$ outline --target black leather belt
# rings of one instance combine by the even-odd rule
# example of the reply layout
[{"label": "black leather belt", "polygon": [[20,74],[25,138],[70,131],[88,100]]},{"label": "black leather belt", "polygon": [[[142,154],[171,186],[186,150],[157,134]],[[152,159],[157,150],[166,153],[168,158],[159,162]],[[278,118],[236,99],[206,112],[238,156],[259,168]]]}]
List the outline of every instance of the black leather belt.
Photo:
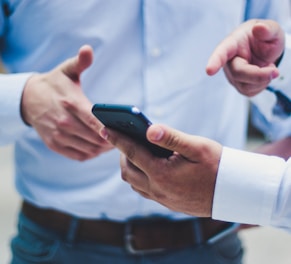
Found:
[{"label": "black leather belt", "polygon": [[[142,218],[124,222],[119,222],[104,220],[78,219],[78,226],[75,238],[80,241],[88,241],[116,246],[125,247],[129,252],[134,254],[138,253],[155,252],[202,244],[231,226],[233,224],[226,222],[213,220],[210,218],[200,218],[188,220],[176,220],[174,221],[163,218]],[[67,233],[73,217],[69,215],[55,210],[39,208],[24,201],[22,207],[22,212],[26,217],[40,226],[50,230],[63,237],[65,237]]]}]

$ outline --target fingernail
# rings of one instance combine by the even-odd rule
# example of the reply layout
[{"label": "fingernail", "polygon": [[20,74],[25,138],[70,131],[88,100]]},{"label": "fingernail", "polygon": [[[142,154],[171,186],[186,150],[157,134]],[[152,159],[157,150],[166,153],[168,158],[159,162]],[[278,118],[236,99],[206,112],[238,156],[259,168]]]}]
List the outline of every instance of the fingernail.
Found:
[{"label": "fingernail", "polygon": [[102,138],[106,140],[108,139],[108,135],[107,131],[105,127],[104,127],[100,129],[99,133]]},{"label": "fingernail", "polygon": [[160,141],[162,138],[164,134],[164,133],[163,129],[159,128],[156,128],[155,131],[156,132],[151,135],[151,139],[154,141]]},{"label": "fingernail", "polygon": [[279,76],[278,72],[274,71],[272,71],[271,76],[271,80],[277,78]]}]

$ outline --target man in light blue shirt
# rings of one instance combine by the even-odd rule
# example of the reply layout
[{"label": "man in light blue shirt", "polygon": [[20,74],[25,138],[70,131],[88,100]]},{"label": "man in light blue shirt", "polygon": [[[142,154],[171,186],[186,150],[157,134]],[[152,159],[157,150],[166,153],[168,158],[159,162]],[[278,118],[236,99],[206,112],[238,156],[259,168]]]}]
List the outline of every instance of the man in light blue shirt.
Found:
[{"label": "man in light blue shirt", "polygon": [[13,263],[135,263],[137,259],[147,262],[164,263],[194,263],[241,263],[242,249],[237,234],[228,232],[235,224],[194,217],[170,210],[159,204],[143,198],[120,179],[119,152],[101,138],[98,133],[101,125],[91,114],[92,103],[116,103],[137,105],[154,123],[161,122],[188,133],[209,137],[227,146],[240,148],[244,147],[247,122],[248,101],[234,90],[221,73],[211,79],[204,73],[204,66],[214,47],[236,26],[246,17],[268,17],[283,23],[288,16],[289,0],[270,0],[258,5],[253,1],[234,1],[209,0],[205,1],[173,0],[145,1],[125,0],[120,4],[113,0],[76,2],[71,0],[45,1],[3,1],[0,16],[1,52],[3,63],[9,74],[0,75],[0,144],[15,143],[15,167],[16,187],[24,201],[19,220],[19,233],[12,242]]}]

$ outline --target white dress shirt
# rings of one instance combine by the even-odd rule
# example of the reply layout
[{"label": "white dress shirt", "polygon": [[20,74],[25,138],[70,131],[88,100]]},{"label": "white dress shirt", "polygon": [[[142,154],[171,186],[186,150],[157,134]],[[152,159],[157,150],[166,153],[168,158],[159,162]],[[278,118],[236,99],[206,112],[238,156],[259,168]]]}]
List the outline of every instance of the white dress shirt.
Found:
[{"label": "white dress shirt", "polygon": [[[92,103],[116,103],[137,105],[154,123],[164,123],[187,133],[209,137],[229,147],[242,148],[245,144],[248,109],[247,101],[228,82],[222,72],[213,77],[206,76],[205,69],[208,58],[219,42],[238,25],[242,22],[246,12],[244,0],[157,0],[123,0],[121,4],[115,0],[97,0],[77,1],[69,0],[47,1],[8,1],[10,13],[6,16],[0,12],[0,46],[3,61],[8,72],[13,74],[0,76],[0,144],[15,143],[15,167],[16,187],[23,198],[39,206],[55,208],[81,217],[123,220],[135,216],[160,215],[175,218],[184,218],[189,216],[173,212],[155,202],[143,198],[132,190],[129,185],[121,180],[119,166],[119,154],[116,149],[91,160],[83,162],[74,161],[57,154],[46,147],[34,129],[25,125],[21,119],[19,110],[22,91],[25,83],[32,72],[46,72],[69,57],[75,56],[81,45],[86,44],[92,45],[94,52],[94,63],[82,76],[82,89]],[[247,9],[248,17],[267,17],[283,23],[289,4],[288,0],[269,0],[255,4],[259,1],[251,1]]]}]

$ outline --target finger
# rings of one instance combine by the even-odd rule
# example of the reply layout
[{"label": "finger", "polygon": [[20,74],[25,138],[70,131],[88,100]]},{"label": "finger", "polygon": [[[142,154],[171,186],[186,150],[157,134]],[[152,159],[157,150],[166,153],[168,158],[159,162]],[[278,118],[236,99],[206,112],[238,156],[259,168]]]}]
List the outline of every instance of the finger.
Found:
[{"label": "finger", "polygon": [[255,65],[248,64],[246,60],[239,57],[236,57],[230,61],[224,68],[224,72],[228,79],[231,84],[236,87],[239,92],[247,96],[253,96],[267,87],[272,79],[278,77],[279,73],[278,69],[272,64],[270,66],[261,68]]},{"label": "finger", "polygon": [[230,37],[228,37],[218,45],[210,57],[207,64],[206,69],[206,73],[211,76],[215,74],[231,59],[237,54],[237,48],[238,50],[237,43]]},{"label": "finger", "polygon": [[282,52],[283,54],[285,38],[283,30],[280,28],[279,24],[274,21],[266,20],[267,21],[259,22],[255,23],[252,32],[255,38],[258,40],[253,47],[257,54],[261,54],[262,58],[266,61],[270,62],[274,62],[281,56]]},{"label": "finger", "polygon": [[52,150],[60,154],[61,155],[71,159],[80,161],[84,161],[90,158],[92,157],[90,156],[88,156],[88,154],[73,148],[72,147],[62,146],[58,144],[54,144],[50,143],[49,145],[47,142],[47,146]]},{"label": "finger", "polygon": [[254,24],[253,29],[253,33],[256,37],[257,38],[262,41],[270,41],[275,40],[279,38],[281,34],[281,31],[279,25],[275,22],[270,20],[267,20],[263,21],[259,21]]},{"label": "finger", "polygon": [[[253,51],[255,55],[263,54],[258,60],[258,66],[263,61],[273,62],[280,56],[283,51],[284,47],[284,33],[279,24],[273,21],[269,20],[251,20],[246,22],[239,27],[230,35],[219,44],[210,57],[208,63],[206,67],[206,71],[208,75],[213,75],[226,64],[228,60],[231,60],[234,56],[239,55],[243,57],[247,55],[244,50],[238,45],[244,45],[244,47],[247,51],[248,45],[252,45]],[[270,58],[274,58],[271,61]]]},{"label": "finger", "polygon": [[53,150],[68,157],[80,160],[88,159],[96,156],[100,154],[113,148],[114,147],[107,142],[107,145],[95,145],[88,142],[77,136],[71,135],[67,133],[62,133],[61,131],[53,132],[53,136],[49,138],[43,138],[48,147]]},{"label": "finger", "polygon": [[[71,101],[68,100],[63,102],[63,106],[68,112],[72,114],[77,118],[84,124],[90,135],[90,139],[93,143],[97,132],[103,126],[99,120],[94,117],[91,111],[92,107],[92,103],[88,99],[82,92],[79,92],[76,99]],[[77,56],[69,59],[62,64],[60,66],[64,74],[66,75],[75,82],[80,83],[80,77],[81,73],[91,65],[93,61],[93,51],[91,47],[87,45],[81,47]],[[75,101],[78,100],[78,103]]]},{"label": "finger", "polygon": [[151,125],[147,131],[147,137],[149,141],[160,146],[173,151],[177,152],[187,159],[192,161],[196,161],[201,155],[205,149],[205,144],[215,143],[205,138],[194,136],[189,135],[177,130],[168,127],[163,125]]},{"label": "finger", "polygon": [[65,132],[58,132],[60,133],[55,133],[54,136],[53,141],[54,139],[55,144],[57,144],[64,147],[69,147],[86,154],[89,156],[95,156],[100,154],[105,151],[112,149],[113,147],[111,144],[106,141],[102,140],[106,143],[104,144],[103,142],[99,143],[99,142],[92,143],[86,140],[85,140],[77,135],[71,135]]},{"label": "finger", "polygon": [[278,77],[279,73],[278,69],[276,68],[274,64],[270,64],[264,67],[260,67],[256,65],[250,64],[247,60],[240,57],[235,57],[229,62],[227,67],[232,74],[233,78],[234,78],[239,81],[244,82],[255,84],[264,83],[269,83],[272,79]]},{"label": "finger", "polygon": [[143,174],[143,171],[132,163],[127,157],[125,154],[121,153],[120,163],[122,167],[123,165],[125,169],[126,168],[131,171],[137,173],[142,172]]},{"label": "finger", "polygon": [[70,134],[75,135],[81,137],[85,140],[93,144],[99,144],[106,145],[109,143],[99,136],[99,131],[104,125],[93,115],[91,111],[92,105],[87,99],[88,98],[83,99],[79,97],[80,99],[78,103],[74,103],[68,102],[65,104],[63,103],[64,107],[67,111],[67,115],[58,118],[58,125],[61,130]]},{"label": "finger", "polygon": [[134,165],[147,173],[150,168],[156,163],[157,158],[148,150],[142,145],[127,136],[122,133],[103,127],[99,132],[101,137],[107,140],[113,145],[119,149]]},{"label": "finger", "polygon": [[152,197],[147,193],[139,189],[134,187],[135,186],[131,186],[134,191],[138,193],[143,197],[147,199],[152,199]]},{"label": "finger", "polygon": [[252,97],[258,94],[265,89],[266,86],[261,86],[261,87],[254,85],[252,85],[244,83],[240,83],[238,84],[237,85],[238,89],[237,87],[238,92],[245,96],[250,97]]},{"label": "finger", "polygon": [[76,82],[79,82],[81,73],[91,65],[93,61],[93,51],[91,47],[87,45],[83,45],[80,49],[77,56],[74,57],[67,60],[63,63],[60,66],[64,74],[68,76],[71,79]]},{"label": "finger", "polygon": [[126,155],[122,154],[120,160],[120,165],[121,169],[122,179],[130,184],[136,188],[143,190],[143,191],[148,190],[149,183],[148,180],[147,176],[145,175],[143,171],[142,171],[136,167],[127,159]]}]

